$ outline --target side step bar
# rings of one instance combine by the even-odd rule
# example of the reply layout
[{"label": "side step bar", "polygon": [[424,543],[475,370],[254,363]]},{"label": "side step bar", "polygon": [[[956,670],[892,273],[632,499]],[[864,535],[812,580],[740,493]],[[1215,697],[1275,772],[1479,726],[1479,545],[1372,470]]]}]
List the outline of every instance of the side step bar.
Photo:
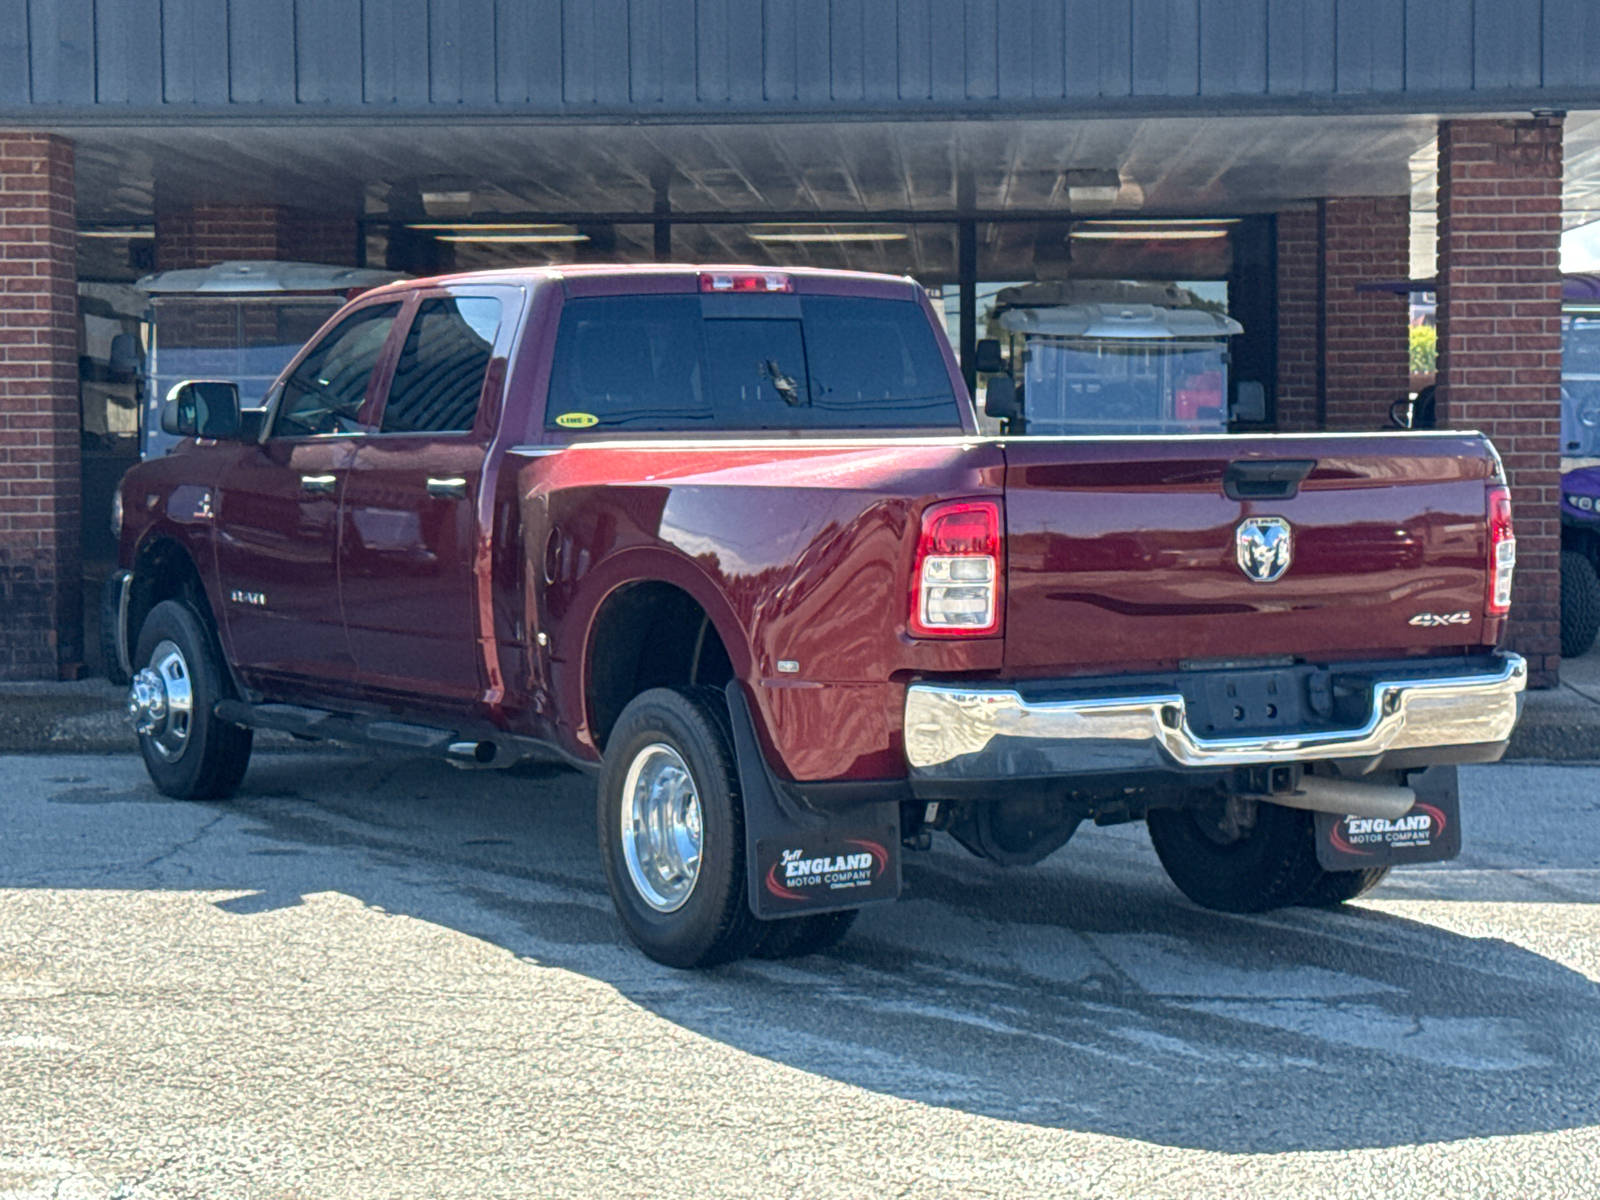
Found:
[{"label": "side step bar", "polygon": [[559,757],[543,744],[502,734],[484,739],[462,734],[458,731],[386,719],[371,719],[293,704],[269,703],[256,705],[229,699],[218,702],[213,710],[219,719],[251,728],[276,730],[300,737],[398,748],[442,756],[454,765],[465,768],[509,768],[525,757]]}]

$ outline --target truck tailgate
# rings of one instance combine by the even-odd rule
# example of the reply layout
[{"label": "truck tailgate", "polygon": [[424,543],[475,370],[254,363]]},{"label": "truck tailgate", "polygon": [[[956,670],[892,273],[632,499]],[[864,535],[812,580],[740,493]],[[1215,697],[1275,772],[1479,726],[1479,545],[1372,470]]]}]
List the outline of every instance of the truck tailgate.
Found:
[{"label": "truck tailgate", "polygon": [[[1078,674],[1133,668],[1167,669],[1183,662],[1289,656],[1304,660],[1421,655],[1494,642],[1500,620],[1485,621],[1487,561],[1486,485],[1499,469],[1492,450],[1480,435],[1439,433],[1103,440],[1010,440],[1006,445],[1006,585],[1005,668],[1016,676]],[[1239,564],[1240,529],[1250,518],[1268,518],[1245,532],[1247,558],[1254,541],[1258,574],[1274,574],[1280,531],[1288,534],[1287,568],[1269,582],[1253,578]],[[1277,474],[1305,473],[1292,496],[1259,496]],[[1296,464],[1281,472],[1262,466],[1273,462]]]}]

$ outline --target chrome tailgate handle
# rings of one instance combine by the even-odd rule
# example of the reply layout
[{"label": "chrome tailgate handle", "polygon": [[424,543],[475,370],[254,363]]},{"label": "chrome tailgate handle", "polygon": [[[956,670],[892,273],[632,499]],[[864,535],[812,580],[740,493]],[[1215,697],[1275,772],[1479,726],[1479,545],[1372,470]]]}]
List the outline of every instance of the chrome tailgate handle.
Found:
[{"label": "chrome tailgate handle", "polygon": [[301,475],[300,480],[301,490],[309,494],[320,495],[331,495],[336,491],[337,483],[337,476],[330,474],[322,475]]},{"label": "chrome tailgate handle", "polygon": [[429,495],[436,498],[449,498],[462,499],[466,497],[467,491],[466,479],[460,477],[440,478],[429,477],[426,486]]}]

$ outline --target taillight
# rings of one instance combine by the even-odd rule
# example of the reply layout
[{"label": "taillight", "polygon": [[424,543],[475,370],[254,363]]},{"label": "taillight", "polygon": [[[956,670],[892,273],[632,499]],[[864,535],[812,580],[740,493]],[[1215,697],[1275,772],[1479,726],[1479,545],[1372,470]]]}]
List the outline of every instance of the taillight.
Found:
[{"label": "taillight", "polygon": [[910,629],[914,636],[978,636],[998,633],[1001,619],[1001,526],[999,502],[992,500],[961,500],[934,504],[924,511],[914,567]]},{"label": "taillight", "polygon": [[1510,611],[1512,583],[1516,557],[1516,541],[1514,533],[1509,489],[1502,484],[1488,487],[1488,592],[1486,613],[1491,616],[1504,616]]},{"label": "taillight", "polygon": [[793,293],[793,281],[788,275],[774,273],[728,273],[712,272],[699,275],[700,292],[705,293]]}]

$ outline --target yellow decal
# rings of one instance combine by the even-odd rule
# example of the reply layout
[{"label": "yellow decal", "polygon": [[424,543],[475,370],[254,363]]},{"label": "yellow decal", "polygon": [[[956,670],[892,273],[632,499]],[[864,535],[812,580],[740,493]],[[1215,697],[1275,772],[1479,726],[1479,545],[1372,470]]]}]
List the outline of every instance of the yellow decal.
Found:
[{"label": "yellow decal", "polygon": [[555,418],[557,425],[568,428],[589,428],[599,423],[599,418],[589,413],[577,412],[572,412],[559,415]]}]

